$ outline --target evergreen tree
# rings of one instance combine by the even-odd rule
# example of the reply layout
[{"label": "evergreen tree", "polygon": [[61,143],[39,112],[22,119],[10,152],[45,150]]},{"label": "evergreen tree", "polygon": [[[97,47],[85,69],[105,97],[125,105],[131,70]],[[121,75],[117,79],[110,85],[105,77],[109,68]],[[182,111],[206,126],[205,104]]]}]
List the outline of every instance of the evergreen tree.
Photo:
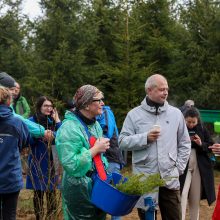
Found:
[{"label": "evergreen tree", "polygon": [[217,1],[205,0],[196,0],[194,1],[189,1],[189,4],[183,8],[181,16],[181,20],[186,27],[188,31],[189,35],[188,41],[185,45],[185,56],[182,58],[185,59],[186,73],[186,78],[185,83],[186,93],[190,98],[195,99],[197,106],[203,108],[214,108],[220,105],[217,101],[216,96],[216,92],[218,92],[218,88],[217,83],[220,61],[219,57],[220,47],[219,48],[220,34],[220,22],[219,18],[220,12],[219,4]]},{"label": "evergreen tree", "polygon": [[0,71],[4,71],[7,72],[13,76],[18,79],[22,77],[22,75],[27,72],[25,60],[26,55],[24,38],[25,36],[25,17],[21,15],[21,7],[22,1],[20,0],[13,1],[5,0],[1,6],[0,23]]}]

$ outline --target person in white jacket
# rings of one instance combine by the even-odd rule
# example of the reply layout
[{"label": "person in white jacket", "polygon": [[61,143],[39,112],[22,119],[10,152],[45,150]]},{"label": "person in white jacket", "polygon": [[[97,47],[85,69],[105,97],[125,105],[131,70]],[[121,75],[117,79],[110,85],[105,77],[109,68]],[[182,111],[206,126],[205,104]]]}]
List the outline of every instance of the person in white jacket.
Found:
[{"label": "person in white jacket", "polygon": [[[183,172],[185,168],[189,158],[191,148],[191,144],[184,118],[180,110],[168,104],[167,100],[168,94],[168,84],[166,78],[159,74],[154,74],[147,79],[145,86],[146,96],[142,102],[141,105],[131,110],[127,115],[122,128],[119,138],[119,144],[121,149],[124,150],[132,151],[132,165],[133,173],[146,173],[144,174],[160,173],[161,177],[165,179],[168,179],[165,186],[159,188],[159,206],[162,217],[163,220],[181,220],[180,188],[179,177]],[[141,198],[137,205],[139,218],[145,220],[144,201],[145,194]]]}]

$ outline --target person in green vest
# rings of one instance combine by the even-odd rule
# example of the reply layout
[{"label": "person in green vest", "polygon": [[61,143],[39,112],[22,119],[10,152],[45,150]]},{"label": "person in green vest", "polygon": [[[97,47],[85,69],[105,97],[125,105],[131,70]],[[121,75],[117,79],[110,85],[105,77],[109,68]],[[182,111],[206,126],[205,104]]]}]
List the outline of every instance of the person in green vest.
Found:
[{"label": "person in green vest", "polygon": [[24,118],[28,118],[30,114],[30,108],[28,103],[25,97],[21,95],[20,88],[20,84],[16,82],[15,85],[15,91],[13,97],[13,108],[15,112],[16,113],[24,117]]}]

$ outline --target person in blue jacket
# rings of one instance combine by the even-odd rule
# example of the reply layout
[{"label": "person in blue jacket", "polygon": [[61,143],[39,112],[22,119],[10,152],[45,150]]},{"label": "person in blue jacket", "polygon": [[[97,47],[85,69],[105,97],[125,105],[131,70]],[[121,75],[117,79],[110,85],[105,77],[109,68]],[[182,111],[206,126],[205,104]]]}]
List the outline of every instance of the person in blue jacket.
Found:
[{"label": "person in blue jacket", "polygon": [[[19,115],[14,112],[14,109],[13,112],[14,116],[18,117],[19,118],[25,123],[28,128],[28,129],[31,134],[31,136],[38,138],[39,137],[43,137],[47,139],[50,138],[51,134],[49,130],[44,130],[46,129],[42,126],[40,126],[27,119],[26,119]],[[0,72],[0,86],[2,86],[8,88],[12,96],[15,95],[16,83],[15,79],[11,76],[4,72]]]},{"label": "person in blue jacket", "polygon": [[0,220],[16,220],[16,212],[18,197],[20,191],[23,187],[22,173],[20,155],[19,151],[24,147],[28,146],[30,137],[27,126],[20,119],[14,116],[11,108],[10,107],[11,95],[9,89],[4,87],[0,86]]},{"label": "person in blue jacket", "polygon": [[50,140],[46,140],[42,138],[32,138],[31,143],[31,150],[29,154],[28,161],[29,171],[27,174],[26,189],[34,189],[34,196],[33,200],[36,219],[38,220],[42,219],[44,215],[43,200],[44,193],[46,193],[47,203],[47,218],[52,217],[56,212],[57,207],[56,202],[55,191],[59,184],[59,176],[57,175],[54,158],[53,159],[54,140],[56,133],[57,129],[62,125],[57,112],[53,105],[52,100],[45,96],[38,97],[36,104],[36,112],[33,117],[28,119],[42,126],[47,130],[51,131],[51,136]]},{"label": "person in blue jacket", "polygon": [[[106,105],[102,107],[103,111],[102,114],[97,116],[96,118],[100,125],[101,125],[103,132],[103,136],[110,139],[110,148],[106,150],[105,155],[109,163],[109,166],[107,171],[110,173],[114,172],[116,173],[120,173],[120,170],[124,164],[122,154],[120,148],[119,150],[118,137],[118,130],[115,118],[113,113],[110,107]],[[118,216],[112,216],[111,219],[114,220],[119,220],[122,219]]]}]

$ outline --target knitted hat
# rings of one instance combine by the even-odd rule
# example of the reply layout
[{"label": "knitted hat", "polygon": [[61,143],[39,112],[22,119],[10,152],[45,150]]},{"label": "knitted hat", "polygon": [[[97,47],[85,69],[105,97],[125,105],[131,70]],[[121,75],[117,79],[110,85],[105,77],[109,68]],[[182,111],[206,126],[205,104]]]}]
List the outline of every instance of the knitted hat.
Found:
[{"label": "knitted hat", "polygon": [[76,108],[79,109],[84,109],[88,104],[92,103],[93,99],[96,94],[101,93],[102,92],[95,87],[96,86],[89,85],[85,85],[81,87],[80,87],[76,92],[74,96],[74,100]]},{"label": "knitted hat", "polygon": [[4,72],[0,72],[0,85],[5,87],[10,88],[15,87],[15,82],[14,78],[10,76],[6,73]]}]

